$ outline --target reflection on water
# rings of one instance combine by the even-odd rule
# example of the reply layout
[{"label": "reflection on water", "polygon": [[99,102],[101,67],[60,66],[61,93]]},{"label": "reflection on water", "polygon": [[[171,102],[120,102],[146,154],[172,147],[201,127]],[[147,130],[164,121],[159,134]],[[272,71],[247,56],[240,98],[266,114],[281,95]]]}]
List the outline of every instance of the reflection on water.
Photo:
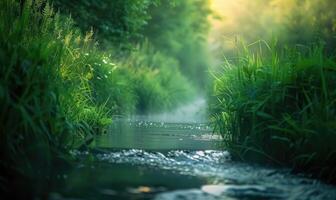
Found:
[{"label": "reflection on water", "polygon": [[119,200],[123,199],[186,200],[209,200],[228,199],[233,200],[240,199],[249,200],[272,199],[317,199],[321,200],[336,199],[336,188],[308,178],[291,174],[289,170],[264,167],[245,163],[235,162],[230,159],[230,154],[226,151],[221,150],[220,138],[212,132],[209,126],[204,121],[176,123],[172,121],[150,120],[141,117],[127,120],[116,120],[108,134],[97,137],[96,142],[96,149],[93,155],[87,152],[73,151],[72,154],[80,160],[90,160],[90,162],[81,162],[73,169],[57,176],[57,182],[54,192],[50,194],[49,199],[56,200],[85,199],[89,200],[100,199],[114,199]]}]

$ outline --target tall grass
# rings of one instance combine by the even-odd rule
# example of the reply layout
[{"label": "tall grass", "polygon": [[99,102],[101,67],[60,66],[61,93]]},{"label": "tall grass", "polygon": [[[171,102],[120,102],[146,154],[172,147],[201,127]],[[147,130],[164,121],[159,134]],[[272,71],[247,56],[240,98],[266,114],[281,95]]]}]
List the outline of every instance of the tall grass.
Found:
[{"label": "tall grass", "polygon": [[298,46],[291,48],[280,48],[275,45],[271,47],[262,41],[251,45],[241,45],[238,50],[236,59],[224,61],[221,74],[215,76],[213,107],[213,121],[217,130],[221,133],[228,147],[240,159],[268,162],[292,167],[298,170],[311,173],[316,176],[325,178],[329,181],[336,181],[336,88],[336,61],[334,56],[326,56],[322,45],[316,45],[312,47]]},{"label": "tall grass", "polygon": [[[42,169],[50,169],[51,163],[51,153],[58,147],[69,130],[71,126],[64,126],[66,119],[59,111],[60,109],[58,95],[59,91],[55,83],[59,82],[60,78],[57,67],[60,63],[59,56],[62,52],[62,46],[56,42],[50,42],[55,39],[46,33],[50,26],[49,16],[51,12],[49,7],[43,8],[43,13],[35,14],[37,9],[41,9],[38,5],[32,11],[30,5],[25,6],[20,14],[20,9],[19,4],[15,1],[1,1],[0,22],[0,41],[1,73],[0,77],[1,85],[1,140],[1,170],[6,179],[2,179],[1,187],[3,188],[8,185],[15,184],[15,181],[7,183],[7,180],[11,180],[16,178],[24,173],[31,177],[30,175],[42,173]],[[35,171],[34,165],[40,165],[40,171]],[[57,134],[53,134],[53,130],[57,130]],[[30,162],[33,160],[39,162]]]},{"label": "tall grass", "polygon": [[[1,189],[6,189],[8,193],[15,194],[11,189],[16,188],[20,191],[21,185],[33,187],[22,191],[32,194],[40,193],[48,187],[46,183],[49,179],[56,161],[64,160],[70,148],[81,146],[96,131],[97,127],[101,129],[110,122],[104,104],[96,103],[92,95],[92,88],[90,84],[93,74],[87,54],[96,51],[91,32],[84,36],[75,28],[70,18],[65,18],[54,12],[50,4],[44,1],[32,1],[28,0],[22,6],[18,0],[2,0],[0,4],[0,91],[1,115],[0,119],[1,129],[0,137],[1,158],[0,167],[1,174],[0,183]],[[24,184],[24,180],[37,183],[34,187],[29,184]],[[95,56],[100,57],[100,53]]]}]

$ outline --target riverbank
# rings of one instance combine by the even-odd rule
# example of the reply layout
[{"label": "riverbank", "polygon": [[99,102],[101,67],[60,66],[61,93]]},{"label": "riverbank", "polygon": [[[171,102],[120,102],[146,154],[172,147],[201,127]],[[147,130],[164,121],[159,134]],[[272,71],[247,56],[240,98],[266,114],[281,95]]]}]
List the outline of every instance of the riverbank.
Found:
[{"label": "riverbank", "polygon": [[298,46],[290,48],[271,47],[261,42],[251,46],[243,46],[238,49],[238,58],[231,60],[225,60],[220,74],[215,75],[212,111],[215,128],[221,133],[226,145],[237,159],[267,163],[290,167],[296,171],[311,174],[316,177],[335,183],[336,179],[336,159],[335,155],[336,131],[336,92],[335,88],[336,80],[336,62],[334,54],[328,55],[324,50],[323,45],[307,46]]}]

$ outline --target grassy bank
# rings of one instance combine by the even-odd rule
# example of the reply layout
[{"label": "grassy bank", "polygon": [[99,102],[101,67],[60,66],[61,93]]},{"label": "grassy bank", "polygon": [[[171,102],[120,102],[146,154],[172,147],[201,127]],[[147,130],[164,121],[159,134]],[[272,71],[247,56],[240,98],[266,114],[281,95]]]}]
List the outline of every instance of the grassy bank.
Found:
[{"label": "grassy bank", "polygon": [[82,147],[96,134],[103,133],[111,122],[114,115],[125,115],[169,109],[191,98],[193,94],[191,84],[180,72],[174,59],[166,59],[165,55],[154,50],[147,44],[140,44],[130,53],[121,57],[114,56],[108,51],[101,51],[94,38],[94,33],[90,31],[84,34],[77,28],[72,19],[55,12],[50,4],[45,1],[26,1],[4,0],[0,2],[0,79],[0,125],[0,160],[0,191],[9,194],[28,197],[33,196],[42,196],[48,189],[53,170],[68,161],[70,149]]},{"label": "grassy bank", "polygon": [[296,170],[311,173],[315,176],[334,182],[336,181],[336,89],[336,61],[334,55],[327,56],[322,45],[318,45],[310,47],[304,46],[296,46],[292,48],[271,47],[261,42],[256,44],[247,46],[241,45],[237,53],[237,58],[230,60],[225,60],[222,67],[221,73],[215,75],[212,110],[215,127],[222,135],[226,145],[237,158],[245,160],[265,162],[291,167]]}]

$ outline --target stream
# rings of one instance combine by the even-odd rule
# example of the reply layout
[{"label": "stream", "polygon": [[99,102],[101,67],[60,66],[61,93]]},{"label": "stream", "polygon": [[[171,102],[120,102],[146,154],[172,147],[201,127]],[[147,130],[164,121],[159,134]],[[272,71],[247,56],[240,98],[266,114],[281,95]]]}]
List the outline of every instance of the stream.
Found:
[{"label": "stream", "polygon": [[61,180],[54,192],[50,193],[49,200],[94,200],[99,199],[103,200],[114,199],[118,200],[127,199],[135,200],[140,199],[169,200],[224,200],[300,199],[305,200],[310,199],[327,200],[336,198],[336,187],[321,182],[304,176],[291,174],[289,169],[267,167],[254,164],[232,161],[229,152],[223,150],[220,137],[212,132],[204,117],[204,100],[200,99],[192,104],[181,108],[175,112],[166,114],[149,116],[138,116],[128,119],[115,120],[108,133],[97,137],[95,141],[96,150],[93,154],[83,151],[73,151],[72,154],[80,158],[89,158],[94,161],[85,163],[81,162],[74,168],[56,177]]}]

